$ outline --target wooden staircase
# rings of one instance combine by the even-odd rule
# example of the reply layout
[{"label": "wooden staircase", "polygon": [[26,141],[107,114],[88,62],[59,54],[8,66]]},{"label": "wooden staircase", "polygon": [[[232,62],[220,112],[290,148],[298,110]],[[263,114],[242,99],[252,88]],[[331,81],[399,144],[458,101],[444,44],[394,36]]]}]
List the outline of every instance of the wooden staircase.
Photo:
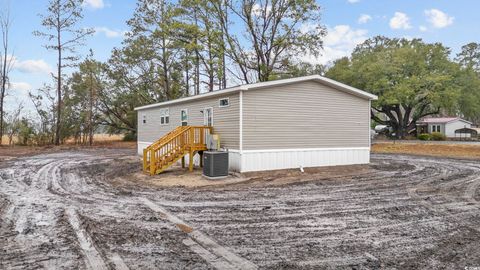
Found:
[{"label": "wooden staircase", "polygon": [[212,134],[213,128],[206,126],[180,126],[171,131],[155,142],[143,150],[143,171],[151,175],[159,174],[174,164],[179,160],[182,159],[182,166],[185,167],[185,156],[189,154],[189,170],[193,172],[193,156],[197,153],[207,150],[205,139],[207,134]]}]

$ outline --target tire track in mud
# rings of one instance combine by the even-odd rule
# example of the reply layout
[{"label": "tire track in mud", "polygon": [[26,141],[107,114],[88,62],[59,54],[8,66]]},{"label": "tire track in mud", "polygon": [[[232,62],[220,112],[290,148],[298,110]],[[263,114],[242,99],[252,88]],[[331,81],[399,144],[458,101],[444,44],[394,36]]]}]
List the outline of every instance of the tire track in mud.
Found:
[{"label": "tire track in mud", "polygon": [[[269,264],[280,268],[284,266],[283,261],[310,261],[309,266],[326,267],[349,267],[357,265],[369,265],[374,263],[372,256],[387,264],[398,265],[399,261],[413,260],[418,250],[432,248],[438,240],[447,235],[458,226],[473,226],[478,218],[469,206],[452,214],[443,209],[437,212],[427,207],[422,208],[420,203],[411,197],[407,190],[422,183],[426,185],[425,176],[429,176],[428,183],[436,185],[438,180],[445,187],[452,186],[460,191],[458,196],[435,194],[430,195],[455,199],[462,207],[462,191],[466,183],[472,180],[470,176],[455,175],[466,166],[472,169],[470,174],[478,174],[480,169],[470,165],[462,165],[465,161],[445,160],[436,166],[435,159],[427,160],[411,157],[374,156],[372,168],[381,162],[387,172],[377,171],[365,178],[338,179],[338,183],[331,182],[318,185],[314,182],[281,187],[251,188],[239,193],[234,188],[214,189],[206,190],[202,193],[193,193],[180,202],[170,204],[176,215],[190,218],[190,223],[221,241],[233,242],[231,247],[242,255],[255,262],[264,260],[261,256],[242,247],[242,243],[248,242],[256,246],[255,250],[281,250],[276,254],[271,254]],[[291,257],[278,260],[271,260],[273,255],[290,253]],[[278,239],[279,248],[273,241],[275,235],[284,235]],[[311,248],[323,249],[323,252],[312,253]],[[442,170],[443,163],[451,164],[450,168]],[[309,260],[313,257],[322,257],[322,260]],[[448,220],[449,215],[455,216],[455,220]],[[452,176],[459,179],[449,179],[444,176]],[[296,264],[287,264],[289,269]],[[389,164],[403,164],[393,167]],[[457,222],[469,219],[469,222]],[[228,212],[235,211],[235,216]],[[433,186],[432,192],[438,190]],[[410,169],[402,165],[410,165]],[[267,266],[262,263],[260,267]]]},{"label": "tire track in mud", "polygon": [[[18,265],[20,270],[26,265],[41,267],[48,269],[54,269],[60,266],[70,268],[59,258],[55,258],[46,254],[35,254],[37,249],[44,249],[58,237],[62,238],[60,228],[66,224],[59,224],[62,213],[66,213],[68,217],[68,224],[73,230],[76,240],[69,243],[74,246],[79,242],[79,249],[85,256],[85,266],[89,269],[109,269],[96,251],[90,238],[80,226],[76,211],[68,208],[72,201],[70,192],[62,186],[63,177],[61,173],[61,168],[78,162],[77,159],[82,160],[88,156],[72,154],[67,161],[63,155],[55,154],[47,157],[37,156],[25,162],[18,161],[14,163],[14,169],[5,179],[16,179],[15,175],[20,175],[14,183],[22,191],[15,194],[10,192],[11,197],[13,197],[16,205],[12,205],[4,218],[12,223],[11,228],[13,239],[9,240],[13,243],[9,247],[14,253],[23,252],[28,252],[23,263],[6,263],[8,269],[17,269],[12,265]],[[128,269],[118,254],[110,252],[110,259],[116,269]],[[18,172],[18,166],[26,171],[31,170],[30,174]],[[28,185],[24,184],[22,177],[29,177]],[[65,253],[65,247],[59,248]],[[25,164],[33,167],[28,169]],[[40,255],[43,259],[36,259]],[[75,253],[76,247],[71,251]],[[78,269],[77,266],[70,269]],[[64,260],[69,260],[67,256]]]},{"label": "tire track in mud", "polygon": [[[59,153],[8,161],[9,166],[0,169],[0,196],[8,200],[9,207],[0,213],[0,253],[4,247],[13,251],[0,254],[0,268],[12,269],[39,268],[93,269],[92,264],[102,269],[224,269],[373,268],[436,268],[440,265],[447,265],[451,268],[479,265],[480,253],[476,247],[480,241],[480,233],[473,229],[480,221],[478,194],[480,186],[480,165],[474,161],[402,156],[374,155],[369,169],[357,175],[343,176],[334,175],[321,177],[311,174],[286,178],[303,177],[309,181],[274,186],[276,178],[272,178],[264,184],[260,180],[246,184],[196,189],[171,188],[161,189],[137,185],[128,188],[115,186],[109,178],[125,172],[126,162],[117,158],[129,155],[112,150],[103,152]],[[459,254],[451,255],[452,248],[460,250]]]},{"label": "tire track in mud", "polygon": [[79,218],[75,209],[69,207],[66,211],[70,225],[72,226],[79,242],[79,244],[83,252],[86,259],[86,264],[88,265],[88,269],[97,270],[95,269],[102,270],[106,270],[108,269],[101,255],[96,249],[92,240],[88,234],[81,226],[81,222]]},{"label": "tire track in mud", "polygon": [[157,204],[145,198],[138,198],[153,211],[157,212],[175,225],[190,237],[182,241],[183,243],[193,251],[199,255],[216,268],[220,270],[223,269],[238,269],[253,270],[258,269],[256,265],[221,246],[213,240],[200,231],[197,230],[188,225],[182,220],[169,212],[164,208]]}]

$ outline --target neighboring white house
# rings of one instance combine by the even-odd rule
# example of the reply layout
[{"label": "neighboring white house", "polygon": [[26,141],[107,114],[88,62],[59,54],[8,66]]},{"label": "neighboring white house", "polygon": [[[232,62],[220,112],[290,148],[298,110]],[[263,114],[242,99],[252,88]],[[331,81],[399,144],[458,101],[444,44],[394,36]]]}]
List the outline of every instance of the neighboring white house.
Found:
[{"label": "neighboring white house", "polygon": [[427,133],[438,132],[444,134],[447,138],[470,137],[470,132],[465,132],[470,130],[472,126],[472,123],[458,117],[429,117],[417,122],[417,126],[419,133]]},{"label": "neighboring white house", "polygon": [[376,96],[330,79],[316,75],[310,76],[244,85],[136,108],[138,115],[138,153],[142,154],[144,149],[178,126],[212,126],[214,133],[220,136],[221,147],[229,150],[230,170],[241,172],[307,167],[370,163],[370,101],[378,98]]}]

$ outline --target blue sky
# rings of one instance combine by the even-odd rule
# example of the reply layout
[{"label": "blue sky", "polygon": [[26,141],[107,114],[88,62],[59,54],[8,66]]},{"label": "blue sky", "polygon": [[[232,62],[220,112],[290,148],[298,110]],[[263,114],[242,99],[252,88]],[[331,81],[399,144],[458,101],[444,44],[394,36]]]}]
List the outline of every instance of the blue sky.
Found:
[{"label": "blue sky", "polygon": [[[323,18],[321,23],[328,28],[329,34],[325,39],[325,50],[322,56],[316,59],[306,56],[305,59],[319,63],[326,63],[344,55],[348,55],[356,44],[363,42],[367,38],[377,35],[384,35],[390,37],[396,37],[421,38],[428,42],[441,42],[452,49],[453,54],[457,53],[462,45],[471,42],[480,42],[480,17],[477,12],[480,8],[480,1],[474,0],[322,0],[317,1],[323,8]],[[11,108],[17,102],[29,103],[27,98],[28,91],[37,89],[44,83],[52,82],[49,73],[55,66],[55,52],[47,51],[42,47],[45,41],[32,35],[32,31],[41,29],[39,14],[45,12],[48,0],[0,0],[0,2],[9,2],[11,17],[13,21],[11,32],[11,45],[14,51],[15,67],[11,74],[11,80],[13,84],[7,103],[7,108]],[[80,50],[85,54],[91,47],[94,51],[96,59],[107,60],[113,47],[121,46],[123,32],[128,30],[126,22],[132,15],[136,4],[135,0],[86,0],[82,27],[89,27],[97,29],[97,33],[88,39],[86,47]]]}]

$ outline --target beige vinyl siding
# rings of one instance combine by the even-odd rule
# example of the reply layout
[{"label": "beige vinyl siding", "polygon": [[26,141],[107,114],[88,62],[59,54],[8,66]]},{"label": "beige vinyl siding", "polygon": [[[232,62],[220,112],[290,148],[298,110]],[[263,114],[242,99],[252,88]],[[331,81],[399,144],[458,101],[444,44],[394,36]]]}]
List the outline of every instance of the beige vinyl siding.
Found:
[{"label": "beige vinyl siding", "polygon": [[369,147],[369,119],[370,115],[369,100],[352,95],[315,82],[303,82],[253,91],[245,91],[243,97],[243,150],[320,148]]},{"label": "beige vinyl siding", "polygon": [[[165,134],[176,127],[181,125],[181,109],[188,109],[188,125],[199,126],[204,126],[204,120],[202,110],[209,107],[213,107],[213,121],[214,133],[220,134],[221,146],[231,149],[238,149],[239,145],[239,94],[235,93],[228,95],[211,97],[187,102],[182,102],[174,104],[151,108],[138,111],[138,142],[153,142],[159,139]],[[168,125],[160,125],[160,111],[165,108],[169,108],[170,120]],[[228,97],[230,105],[227,107],[219,107],[219,100]],[[143,125],[143,115],[146,116],[147,123]]]}]

